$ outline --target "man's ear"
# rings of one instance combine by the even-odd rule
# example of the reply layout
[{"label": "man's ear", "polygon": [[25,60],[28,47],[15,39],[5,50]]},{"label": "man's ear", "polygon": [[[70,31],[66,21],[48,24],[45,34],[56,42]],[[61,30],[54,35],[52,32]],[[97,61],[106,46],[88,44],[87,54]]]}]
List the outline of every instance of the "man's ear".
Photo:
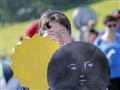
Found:
[{"label": "man's ear", "polygon": [[62,31],[58,33],[61,35],[68,35],[69,33],[66,29],[62,29],[64,30],[60,30]]}]

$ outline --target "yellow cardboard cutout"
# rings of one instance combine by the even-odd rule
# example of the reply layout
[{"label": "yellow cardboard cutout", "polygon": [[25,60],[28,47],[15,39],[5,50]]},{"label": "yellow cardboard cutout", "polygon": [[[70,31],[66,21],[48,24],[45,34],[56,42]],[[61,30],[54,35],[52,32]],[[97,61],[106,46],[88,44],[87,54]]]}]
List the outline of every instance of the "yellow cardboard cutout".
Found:
[{"label": "yellow cardboard cutout", "polygon": [[47,66],[50,59],[52,55],[59,46],[56,42],[51,40],[47,37],[43,37],[45,38],[38,36],[40,35],[36,35],[31,39],[24,38],[22,44],[18,45],[17,44],[15,48],[15,52],[12,56],[12,68],[14,72],[15,78],[21,81],[22,86],[28,87],[31,90],[48,90],[47,77]]}]

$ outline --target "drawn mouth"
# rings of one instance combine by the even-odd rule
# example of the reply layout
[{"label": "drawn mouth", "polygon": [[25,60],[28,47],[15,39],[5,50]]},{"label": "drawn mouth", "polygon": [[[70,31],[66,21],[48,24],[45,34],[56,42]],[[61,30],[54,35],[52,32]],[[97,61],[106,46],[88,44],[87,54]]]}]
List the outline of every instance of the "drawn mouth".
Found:
[{"label": "drawn mouth", "polygon": [[84,75],[80,75],[80,77],[79,81],[78,81],[81,86],[86,85],[87,81],[88,80],[86,80]]}]

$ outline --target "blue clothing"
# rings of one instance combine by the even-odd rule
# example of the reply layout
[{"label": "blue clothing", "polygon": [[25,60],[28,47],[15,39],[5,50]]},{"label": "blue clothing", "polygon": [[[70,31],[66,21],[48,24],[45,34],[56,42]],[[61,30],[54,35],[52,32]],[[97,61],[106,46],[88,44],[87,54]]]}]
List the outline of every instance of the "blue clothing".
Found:
[{"label": "blue clothing", "polygon": [[116,31],[119,35],[120,34],[120,27],[116,29]]},{"label": "blue clothing", "polygon": [[102,50],[107,57],[110,63],[111,71],[111,78],[118,78],[119,77],[120,79],[120,35],[117,34],[116,37],[116,41],[114,43],[110,44],[109,43],[105,41],[100,38],[97,38],[94,44]]}]

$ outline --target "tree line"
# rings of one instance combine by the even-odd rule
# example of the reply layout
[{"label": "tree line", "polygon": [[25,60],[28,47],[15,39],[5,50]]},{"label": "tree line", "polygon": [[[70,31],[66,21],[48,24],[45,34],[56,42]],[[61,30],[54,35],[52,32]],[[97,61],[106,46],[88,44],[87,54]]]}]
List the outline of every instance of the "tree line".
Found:
[{"label": "tree line", "polygon": [[68,9],[82,5],[86,3],[87,2],[89,3],[93,1],[99,1],[97,0],[90,0],[89,1],[87,0],[0,0],[0,22],[2,23],[6,23],[6,22],[10,23],[15,22],[21,22],[37,18],[39,18],[41,14],[45,11],[49,9],[55,10],[59,10],[64,11]]}]

